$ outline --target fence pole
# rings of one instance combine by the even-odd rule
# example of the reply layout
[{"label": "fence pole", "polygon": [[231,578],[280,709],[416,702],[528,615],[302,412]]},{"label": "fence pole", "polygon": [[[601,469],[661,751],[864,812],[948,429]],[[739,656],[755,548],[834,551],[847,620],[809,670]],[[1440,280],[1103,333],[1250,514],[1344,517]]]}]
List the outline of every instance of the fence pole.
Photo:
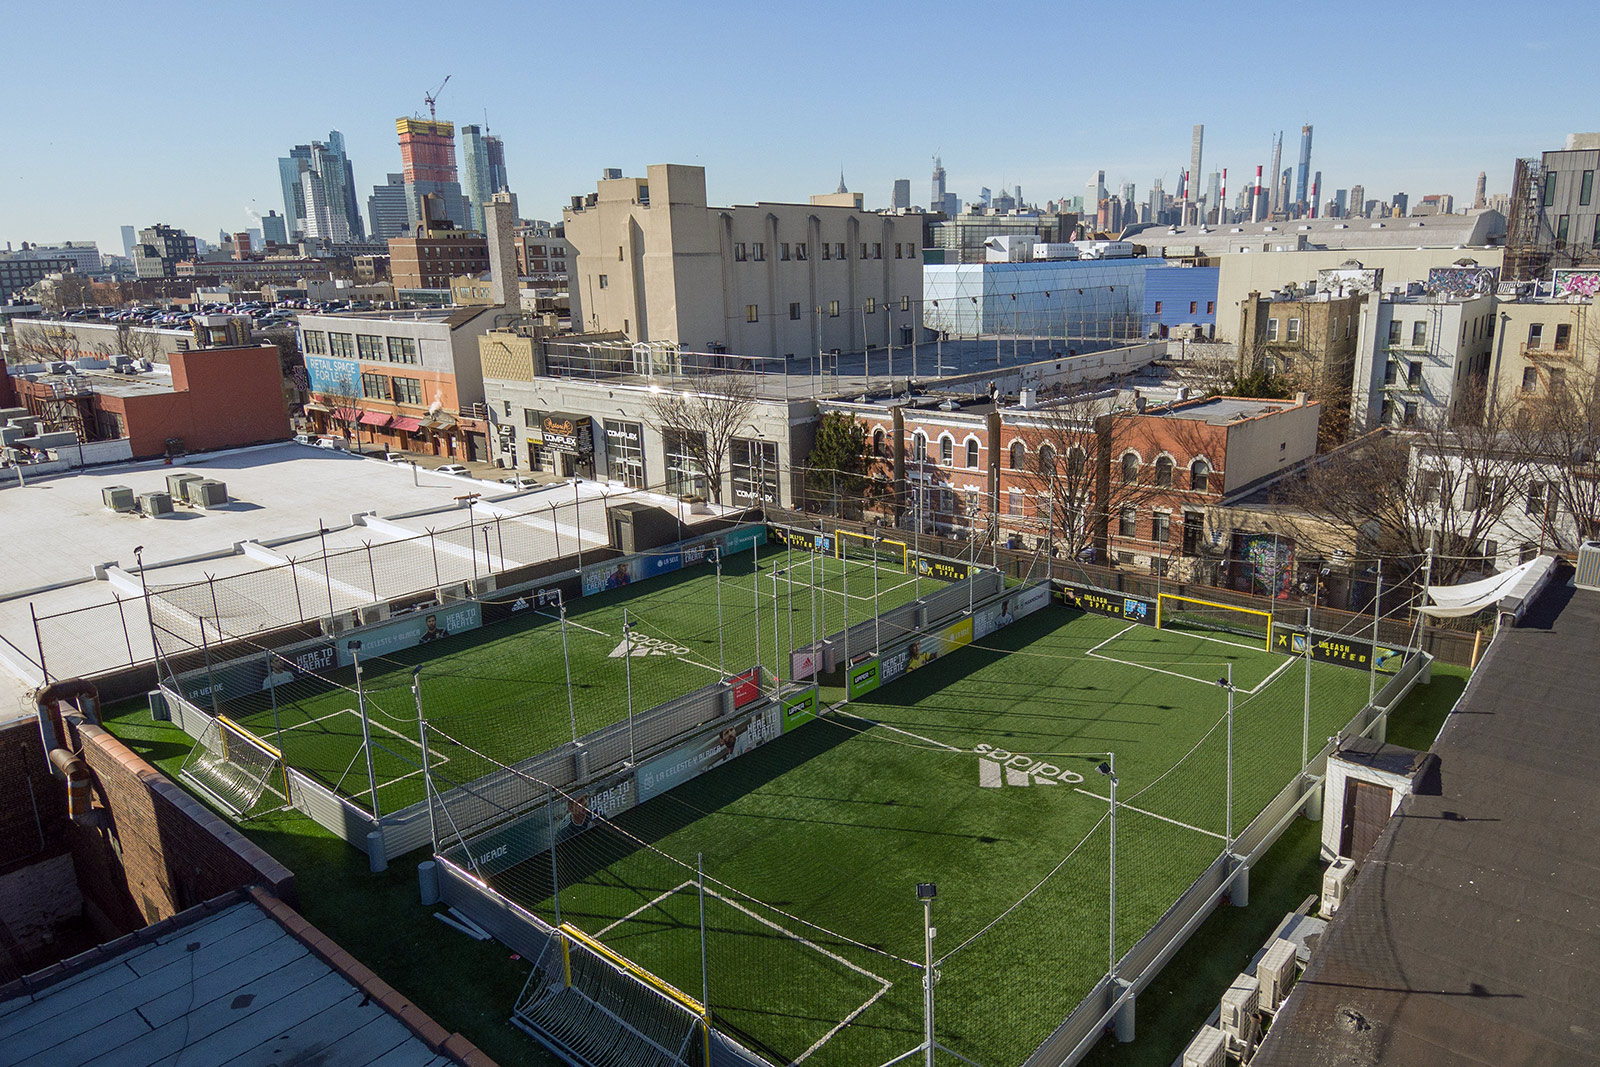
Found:
[{"label": "fence pole", "polygon": [[326,543],[327,530],[324,523],[319,518],[319,537],[322,554],[322,563],[324,571],[329,605],[329,613],[330,619],[337,613],[334,605],[331,581],[331,572]]},{"label": "fence pole", "polygon": [[364,542],[365,551],[369,565],[369,576],[373,592],[373,600],[376,604],[379,600],[378,585],[376,580],[375,567],[373,560],[371,541]]},{"label": "fence pole", "polygon": [[559,882],[553,809],[553,787],[547,787],[547,800],[546,807],[552,882],[552,897],[554,909],[555,925],[559,930],[561,924],[561,918],[559,896]]},{"label": "fence pole", "polygon": [[[273,668],[273,654],[269,649],[266,654],[267,659],[266,668],[267,679],[271,701],[276,742],[280,755],[284,752],[284,748],[278,703],[276,699],[276,683]],[[287,766],[284,773],[287,775]]]},{"label": "fence pole", "polygon": [[435,587],[442,585],[439,568],[435,532],[431,527],[427,530],[430,542],[430,551],[435,577]]},{"label": "fence pole", "polygon": [[1312,633],[1313,619],[1312,608],[1308,605],[1306,616],[1306,640],[1303,654],[1305,659],[1305,685],[1302,742],[1302,770],[1306,767],[1309,761],[1309,738],[1312,678],[1312,660],[1313,638]]},{"label": "fence pole", "polygon": [[370,735],[370,724],[366,707],[362,670],[359,657],[360,641],[352,641],[349,645],[352,655],[357,692],[359,714],[362,726],[363,748],[369,781],[373,820],[375,825],[381,816]]},{"label": "fence pole", "polygon": [[625,606],[623,612],[623,625],[625,669],[629,734],[630,765],[636,764],[636,756],[634,744],[634,707],[631,680],[631,631],[628,610]]},{"label": "fence pole", "polygon": [[836,547],[840,555],[842,586],[842,599],[844,610],[843,634],[846,681],[846,699],[848,699],[849,668],[851,664],[850,638],[851,634],[851,616],[848,586],[848,565],[842,542],[836,533]]},{"label": "fence pole", "polygon": [[873,546],[874,550],[873,561],[873,601],[874,623],[874,651],[881,653],[881,610],[879,602],[879,586],[878,549],[880,538],[878,534],[874,532]]},{"label": "fence pole", "polygon": [[1381,613],[1382,573],[1382,559],[1380,555],[1377,564],[1377,582],[1373,610],[1372,645],[1372,652],[1369,656],[1369,706],[1375,700],[1376,682],[1376,667],[1377,649],[1379,638],[1379,620]]},{"label": "fence pole", "polygon": [[773,627],[774,653],[774,692],[777,692],[781,684],[780,664],[781,665],[778,580],[780,575],[776,569],[770,572],[773,590],[773,612],[774,616]]},{"label": "fence pole", "polygon": [[718,622],[719,674],[722,679],[727,679],[725,660],[725,646],[722,595],[722,571],[721,548],[716,550],[714,560],[716,571],[715,587],[716,591]]},{"label": "fence pole", "polygon": [[423,668],[419,665],[413,668],[411,687],[416,708],[422,766],[431,837],[436,851],[440,851],[434,807],[437,791],[432,783],[427,727],[423,712],[423,704],[420,689],[420,676]]},{"label": "fence pole", "polygon": [[298,584],[298,579],[296,567],[296,560],[290,556],[288,560],[291,574],[292,585],[296,599],[297,609],[297,621],[304,622],[305,617],[302,600]]},{"label": "fence pole", "polygon": [[[147,622],[149,626],[158,687],[161,683],[161,662],[160,651],[153,619],[153,610],[144,566],[142,562],[142,545],[134,550],[140,573],[142,595],[147,612]],[[44,659],[41,641],[40,646],[40,667],[47,680],[48,676],[44,669]],[[37,620],[35,619],[36,640],[38,639]],[[30,614],[32,611],[32,606],[30,601]]]},{"label": "fence pole", "polygon": [[129,667],[136,665],[134,654],[131,644],[131,636],[123,607],[123,600],[119,595],[114,593],[114,599],[118,607],[119,619],[121,623],[125,639],[125,644],[129,657]]},{"label": "fence pole", "polygon": [[703,853],[697,853],[696,869],[699,903],[700,945],[702,968],[702,1005],[708,1026],[710,1018],[710,1008],[708,974],[708,962],[706,936],[705,901],[705,888],[703,870]]},{"label": "fence pole", "polygon": [[[507,569],[506,560],[503,543],[502,516],[496,514],[495,519],[495,527],[496,541],[502,572]],[[490,572],[494,574],[494,569],[490,560]]]},{"label": "fence pole", "polygon": [[558,590],[558,607],[562,640],[566,686],[573,743],[578,742],[578,731],[576,723],[574,694],[573,690],[568,642],[567,619],[567,611],[564,601],[564,595]]},{"label": "fence pole", "polygon": [[[46,683],[51,679],[45,664],[45,658],[36,610],[31,600],[29,606],[30,616],[36,639],[36,644],[39,654],[39,663],[43,679]],[[152,621],[152,642],[154,646],[154,630]],[[148,599],[148,594],[146,594],[147,611],[149,610]],[[141,568],[141,578],[143,581],[143,573]]]},{"label": "fence pole", "polygon": [[757,660],[757,676],[761,663],[760,605],[759,600],[759,568],[758,545],[753,541],[751,546],[752,552],[752,590],[754,598],[754,618],[755,648]]},{"label": "fence pole", "polygon": [[581,571],[583,565],[582,550],[583,536],[581,512],[581,502],[577,477],[573,480],[575,516],[575,523],[577,546],[577,556],[578,566]]},{"label": "fence pole", "polygon": [[1231,663],[1226,666],[1227,673],[1223,683],[1227,693],[1227,737],[1225,839],[1230,853],[1234,839],[1232,832],[1233,815],[1232,810],[1233,788],[1233,737],[1234,715],[1234,692],[1232,680],[1232,667]]},{"label": "fence pole", "polygon": [[555,558],[560,559],[562,555],[560,546],[559,523],[557,512],[557,505],[552,502],[551,509],[552,531],[553,531],[555,543]]}]

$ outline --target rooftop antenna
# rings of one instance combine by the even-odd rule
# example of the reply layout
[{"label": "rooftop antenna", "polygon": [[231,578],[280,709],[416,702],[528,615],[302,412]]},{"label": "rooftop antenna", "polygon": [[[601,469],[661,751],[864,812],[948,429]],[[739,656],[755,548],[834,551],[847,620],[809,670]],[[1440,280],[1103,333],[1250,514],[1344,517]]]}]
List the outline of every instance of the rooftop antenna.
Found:
[{"label": "rooftop antenna", "polygon": [[448,74],[442,83],[430,92],[425,93],[425,100],[430,112],[430,120],[434,120],[436,116],[435,106],[437,97],[451,78]]}]

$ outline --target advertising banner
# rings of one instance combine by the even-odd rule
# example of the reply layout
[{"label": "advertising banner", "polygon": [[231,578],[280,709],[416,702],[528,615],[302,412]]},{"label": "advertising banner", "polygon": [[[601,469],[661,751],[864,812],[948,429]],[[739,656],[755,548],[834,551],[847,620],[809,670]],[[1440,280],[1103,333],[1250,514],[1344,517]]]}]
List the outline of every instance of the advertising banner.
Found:
[{"label": "advertising banner", "polygon": [[1085,612],[1153,625],[1155,621],[1155,601],[1094,590],[1068,585],[1064,591],[1063,602]]},{"label": "advertising banner", "polygon": [[581,580],[576,576],[570,576],[519,592],[503,591],[491,594],[497,599],[482,601],[482,616],[485,625],[532,612],[544,612],[551,615],[557,614],[559,605],[564,602],[570,604],[581,595]]},{"label": "advertising banner", "polygon": [[728,679],[729,683],[733,688],[735,710],[741,708],[758,698],[760,694],[760,667],[756,666]]},{"label": "advertising banner", "polygon": [[885,654],[882,658],[879,675],[879,684],[885,684],[971,642],[974,634],[974,619],[965,618],[934,633],[914,640],[904,647]]},{"label": "advertising banner", "polygon": [[354,650],[357,645],[363,662],[382,655],[428,643],[482,626],[481,606],[475,601],[465,601],[388,621],[338,639],[338,660],[340,666],[347,666],[354,662]]},{"label": "advertising banner", "polygon": [[790,679],[796,681],[803,680],[813,677],[817,671],[819,656],[818,649],[809,647],[802,649],[796,650],[791,653],[791,666]]},{"label": "advertising banner", "polygon": [[564,842],[590,829],[601,819],[612,819],[636,805],[640,801],[632,772],[624,773],[574,791],[569,798],[557,794],[553,806],[537,808],[522,817],[471,840],[468,847],[472,866],[480,876],[492,876],[549,849],[553,843]]},{"label": "advertising banner", "polygon": [[877,688],[880,683],[878,659],[874,657],[848,668],[847,675],[847,699],[855,699],[868,693]]},{"label": "advertising banner", "polygon": [[973,621],[973,640],[980,639],[1007,625],[1048,605],[1050,598],[1050,588],[1048,584],[1041,584],[1007,596],[998,603],[979,610]]},{"label": "advertising banner", "polygon": [[[1312,660],[1330,662],[1365,671],[1370,670],[1386,673],[1397,673],[1405,661],[1404,650],[1378,645],[1375,650],[1372,642],[1325,635],[1316,635],[1311,643]],[[1272,647],[1274,651],[1291,656],[1300,656],[1306,653],[1307,639],[1304,630],[1281,626],[1275,623],[1272,628]]]},{"label": "advertising banner", "polygon": [[213,698],[220,705],[247,695],[290,683],[307,672],[322,672],[334,666],[334,645],[327,642],[271,658],[271,673],[268,669],[269,658],[265,653],[214,665],[210,669],[193,671],[178,679],[178,688],[184,698],[202,708],[209,707]]},{"label": "advertising banner", "polygon": [[726,556],[741,551],[747,551],[754,545],[764,545],[767,540],[767,527],[763,525],[749,525],[730,530],[722,535],[723,552]]},{"label": "advertising banner", "polygon": [[776,707],[770,707],[729,725],[716,733],[697,738],[641,764],[636,775],[639,802],[647,801],[722,764],[766,743],[782,733],[781,710]]},{"label": "advertising banner", "polygon": [[795,530],[787,528],[774,526],[769,528],[768,533],[769,540],[797,550],[808,551],[823,555],[834,555],[834,535],[816,531]]},{"label": "advertising banner", "polygon": [[968,562],[951,561],[912,555],[912,562],[918,575],[950,582],[964,581],[970,577],[972,568]]},{"label": "advertising banner", "polygon": [[813,687],[806,692],[785,698],[783,702],[782,731],[787,732],[817,717],[819,710],[819,698],[817,689]]},{"label": "advertising banner", "polygon": [[307,355],[305,359],[309,389],[313,392],[334,395],[340,397],[362,397],[360,367],[357,361]]},{"label": "advertising banner", "polygon": [[543,447],[562,453],[576,455],[591,455],[593,451],[593,432],[590,418],[558,414],[550,414],[542,417],[540,427]]}]

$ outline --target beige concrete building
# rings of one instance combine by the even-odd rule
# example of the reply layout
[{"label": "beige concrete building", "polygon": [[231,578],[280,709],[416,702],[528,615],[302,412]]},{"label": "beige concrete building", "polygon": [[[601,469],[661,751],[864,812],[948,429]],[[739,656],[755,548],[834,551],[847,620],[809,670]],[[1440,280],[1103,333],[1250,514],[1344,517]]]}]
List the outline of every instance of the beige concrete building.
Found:
[{"label": "beige concrete building", "polygon": [[1502,402],[1524,397],[1548,395],[1553,388],[1579,374],[1594,374],[1600,365],[1600,321],[1591,316],[1592,301],[1536,300],[1505,300],[1498,305],[1498,326],[1491,379],[1497,398]]},{"label": "beige concrete building", "polygon": [[821,351],[861,351],[866,347],[909,344],[916,330],[922,287],[921,217],[864,212],[850,205],[769,203],[721,208],[707,206],[704,168],[663,164],[650,166],[645,178],[606,179],[564,213],[564,232],[575,253],[569,287],[574,328],[587,333],[616,331],[633,341],[669,342],[685,349],[750,356],[807,358]]}]

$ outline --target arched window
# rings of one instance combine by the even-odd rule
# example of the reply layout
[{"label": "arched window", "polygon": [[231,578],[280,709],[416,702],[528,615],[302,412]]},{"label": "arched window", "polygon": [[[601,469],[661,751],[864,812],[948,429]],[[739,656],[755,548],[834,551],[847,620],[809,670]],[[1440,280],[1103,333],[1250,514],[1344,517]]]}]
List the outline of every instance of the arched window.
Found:
[{"label": "arched window", "polygon": [[875,456],[881,457],[887,455],[886,441],[885,432],[880,428],[873,430],[872,439],[872,451]]},{"label": "arched window", "polygon": [[966,467],[970,469],[976,469],[979,465],[979,445],[977,439],[969,438],[966,442]]},{"label": "arched window", "polygon": [[1131,484],[1137,481],[1140,464],[1139,458],[1136,453],[1129,451],[1122,456],[1121,463],[1121,476],[1123,484]]},{"label": "arched window", "polygon": [[953,465],[954,459],[954,445],[953,438],[948,435],[941,435],[939,442],[940,456],[940,464],[948,467]]},{"label": "arched window", "polygon": [[1159,487],[1170,488],[1173,483],[1174,462],[1170,456],[1163,455],[1158,457],[1155,463],[1155,484]]},{"label": "arched window", "polygon": [[1069,450],[1067,462],[1067,469],[1069,477],[1075,480],[1081,479],[1084,474],[1086,466],[1086,454],[1083,449],[1077,446],[1073,446]]},{"label": "arched window", "polygon": [[1027,465],[1027,449],[1025,443],[1019,439],[1011,444],[1009,452],[1010,458],[1010,470],[1025,470]]},{"label": "arched window", "polygon": [[1196,458],[1190,465],[1190,481],[1192,490],[1201,491],[1207,491],[1210,470],[1208,462],[1201,458]]},{"label": "arched window", "polygon": [[927,461],[927,436],[920,430],[913,432],[912,441],[912,457],[914,462],[923,463]]},{"label": "arched window", "polygon": [[1039,473],[1047,475],[1051,474],[1056,470],[1057,456],[1055,449],[1049,443],[1041,446],[1038,456]]}]

